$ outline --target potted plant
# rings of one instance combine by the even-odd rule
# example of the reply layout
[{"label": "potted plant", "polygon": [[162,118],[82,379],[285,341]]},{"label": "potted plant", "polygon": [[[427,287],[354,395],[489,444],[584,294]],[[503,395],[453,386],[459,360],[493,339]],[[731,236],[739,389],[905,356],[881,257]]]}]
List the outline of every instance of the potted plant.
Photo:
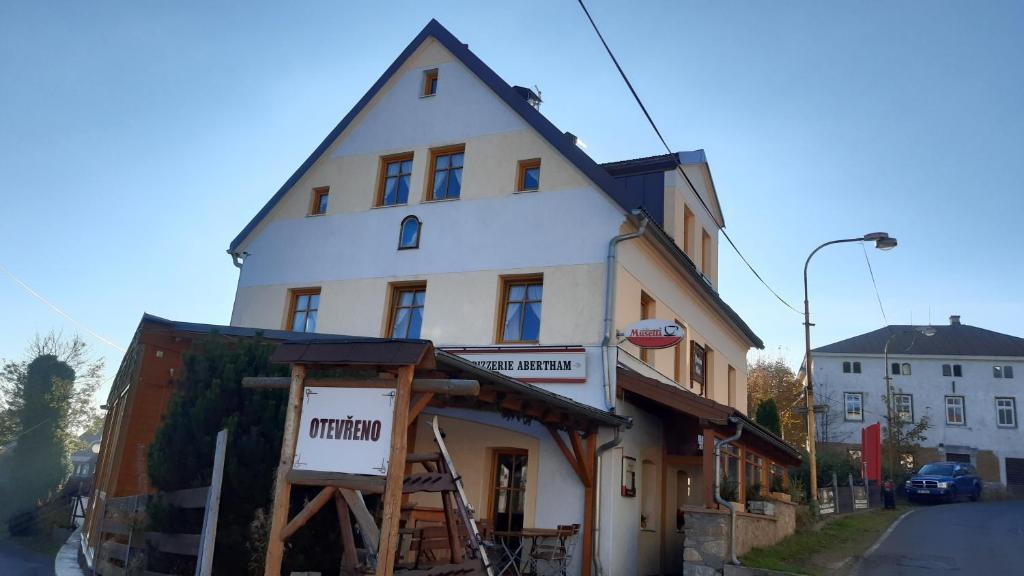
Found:
[{"label": "potted plant", "polygon": [[738,483],[726,477],[722,479],[720,486],[719,493],[720,497],[724,500],[734,503],[738,503]]},{"label": "potted plant", "polygon": [[758,481],[748,485],[746,492],[747,508],[748,512],[767,515],[774,515],[774,504],[765,500],[763,494],[763,486]]},{"label": "potted plant", "polygon": [[784,479],[782,475],[774,474],[770,476],[770,481],[769,490],[773,499],[778,501],[791,502],[791,497],[784,485]]}]

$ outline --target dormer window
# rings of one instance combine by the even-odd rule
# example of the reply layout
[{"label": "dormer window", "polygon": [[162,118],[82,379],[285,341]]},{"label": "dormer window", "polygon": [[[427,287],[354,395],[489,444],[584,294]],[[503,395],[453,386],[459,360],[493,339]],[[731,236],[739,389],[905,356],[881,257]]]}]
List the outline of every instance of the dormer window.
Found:
[{"label": "dormer window", "polygon": [[419,245],[421,228],[421,221],[415,216],[411,215],[403,219],[400,226],[400,235],[398,247],[399,250],[410,249],[417,249]]},{"label": "dormer window", "polygon": [[425,70],[423,74],[423,81],[421,97],[426,97],[435,95],[437,90],[438,78],[438,69]]}]

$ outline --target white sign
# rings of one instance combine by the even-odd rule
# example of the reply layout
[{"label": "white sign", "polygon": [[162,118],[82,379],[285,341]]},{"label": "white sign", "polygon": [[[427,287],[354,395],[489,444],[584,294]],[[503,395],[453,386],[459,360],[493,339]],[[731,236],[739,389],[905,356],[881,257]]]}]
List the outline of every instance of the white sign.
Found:
[{"label": "white sign", "polygon": [[674,322],[663,320],[648,319],[639,321],[628,326],[624,333],[625,338],[631,343],[641,348],[648,349],[658,349],[671,347],[679,343],[685,336],[685,330]]},{"label": "white sign", "polygon": [[390,388],[361,388],[305,387],[293,469],[371,475],[386,475],[390,454],[395,390]]},{"label": "white sign", "polygon": [[497,372],[527,383],[585,383],[587,378],[586,367],[586,351],[582,348],[570,348],[566,349],[550,348],[541,349],[492,348],[488,349],[448,349],[447,351],[462,357],[485,369]]}]

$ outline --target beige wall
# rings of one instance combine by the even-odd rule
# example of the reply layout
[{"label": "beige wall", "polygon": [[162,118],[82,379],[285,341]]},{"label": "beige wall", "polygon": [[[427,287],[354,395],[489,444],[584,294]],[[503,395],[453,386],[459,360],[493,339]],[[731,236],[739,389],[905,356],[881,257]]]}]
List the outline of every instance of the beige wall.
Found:
[{"label": "beige wall", "polygon": [[[746,413],[747,368],[746,357],[749,345],[741,335],[688,284],[673,270],[663,263],[653,250],[637,240],[620,245],[615,307],[615,326],[619,330],[640,319],[640,292],[645,292],[655,300],[655,318],[681,321],[687,332],[687,341],[682,363],[683,385],[689,385],[689,342],[693,340],[713,350],[707,372],[709,377],[708,396],[718,402],[725,404],[729,403],[728,376],[729,365],[735,369],[735,382],[734,407]],[[666,376],[673,379],[676,348],[651,351],[651,366]],[[639,350],[627,342],[619,346],[625,351],[639,358]]]}]

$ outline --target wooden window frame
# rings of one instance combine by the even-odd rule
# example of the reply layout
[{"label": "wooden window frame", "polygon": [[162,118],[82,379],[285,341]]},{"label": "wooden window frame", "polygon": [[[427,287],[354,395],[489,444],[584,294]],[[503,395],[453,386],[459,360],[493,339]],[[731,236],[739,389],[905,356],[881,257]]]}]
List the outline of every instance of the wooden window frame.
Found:
[{"label": "wooden window frame", "polygon": [[[385,207],[407,205],[408,199],[403,203],[397,202],[394,204],[384,204],[387,176],[387,166],[395,162],[414,161],[414,152],[410,151],[391,155],[381,156],[379,164],[377,188],[374,207]],[[409,171],[410,196],[412,193],[412,175],[414,171],[414,165]],[[403,174],[400,170],[399,177]]]},{"label": "wooden window frame", "polygon": [[424,70],[423,75],[423,84],[422,82],[420,97],[423,98],[435,96],[437,93],[437,88],[439,84],[439,72],[438,68],[431,68],[433,69]]},{"label": "wooden window frame", "polygon": [[[488,488],[488,498],[487,517],[493,529],[497,530],[494,515],[494,500],[498,489],[496,476],[498,459],[499,455],[526,456],[527,470],[529,470],[530,462],[529,449],[508,447],[495,447],[490,449],[490,468]],[[524,508],[524,523],[525,521],[527,508],[526,498],[528,491],[528,478],[524,477],[524,482],[526,485],[522,489]]]},{"label": "wooden window frame", "polygon": [[328,198],[328,204],[329,202],[329,195],[330,189],[327,185],[322,187],[316,187],[312,189],[311,202],[308,215],[311,216],[321,216],[326,214],[328,206],[325,205],[323,211],[319,211],[320,200],[325,197]]},{"label": "wooden window frame", "polygon": [[683,245],[683,252],[692,260],[694,260],[693,247],[693,240],[690,238],[693,236],[695,224],[695,215],[689,207],[684,204]]},{"label": "wooden window frame", "polygon": [[[646,291],[641,290],[640,299],[640,320],[653,319],[656,315],[656,302],[654,298],[649,295]],[[651,349],[639,348],[639,356],[642,361],[650,365],[654,359],[654,351]]]},{"label": "wooden window frame", "polygon": [[[322,295],[322,291],[321,287],[307,287],[303,288],[295,288],[288,291],[289,302],[286,316],[283,323],[283,329],[289,331],[293,331],[294,321],[294,316],[298,309],[296,309],[298,298],[302,296]],[[316,309],[317,313],[317,321],[319,321],[319,302]],[[304,330],[303,333],[309,333]]]},{"label": "wooden window frame", "polygon": [[[517,168],[516,192],[534,192],[540,190],[540,180],[541,158],[531,158],[533,159],[519,160]],[[525,178],[527,170],[534,169],[538,169],[537,188],[525,188]]]},{"label": "wooden window frame", "polygon": [[[387,318],[382,337],[387,338],[398,338],[392,336],[394,320],[395,320],[400,294],[406,291],[414,291],[421,290],[425,293],[427,289],[427,281],[409,281],[407,282],[397,282],[389,284],[388,307]],[[425,312],[425,301],[423,308]]]},{"label": "wooden window frame", "polygon": [[460,180],[459,196],[434,199],[434,183],[436,171],[436,161],[439,156],[451,155],[459,153],[463,154],[463,165],[459,168],[464,172],[466,162],[465,153],[465,143],[435,148],[430,150],[428,167],[427,172],[427,178],[424,189],[425,191],[423,202],[436,202],[451,201],[461,199],[462,184]]},{"label": "wooden window frame", "polygon": [[[495,342],[500,344],[504,343],[515,344],[535,344],[539,343],[539,330],[538,333],[538,338],[534,340],[505,340],[504,335],[505,318],[507,311],[509,293],[512,287],[519,285],[541,284],[543,290],[544,282],[544,278],[543,274],[528,274],[526,275],[512,275],[500,277],[499,304],[497,308],[498,317],[497,315],[496,327]],[[541,321],[543,324],[543,303],[544,299],[542,295],[541,301],[542,305],[542,312]]]}]

